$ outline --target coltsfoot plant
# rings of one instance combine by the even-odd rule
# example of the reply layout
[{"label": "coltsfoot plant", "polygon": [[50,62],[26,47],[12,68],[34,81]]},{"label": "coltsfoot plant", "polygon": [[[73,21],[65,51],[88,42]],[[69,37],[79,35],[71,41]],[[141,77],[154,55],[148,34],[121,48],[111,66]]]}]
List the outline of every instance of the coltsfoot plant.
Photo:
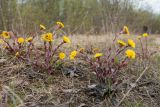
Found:
[{"label": "coltsfoot plant", "polygon": [[[103,52],[98,52],[92,55],[87,54],[85,51],[80,51],[81,55],[84,61],[88,62],[88,63],[93,72],[95,72],[98,80],[102,83],[106,83],[113,84],[118,82],[117,80],[118,76],[117,74],[119,73],[121,69],[125,69],[130,61],[135,59],[136,57],[136,53],[134,49],[136,46],[135,42],[131,39],[127,39],[129,40],[126,42],[122,40],[119,40],[116,36],[116,40],[113,40],[113,45],[116,44],[119,46],[113,47],[110,46],[106,51],[107,52],[101,53]],[[127,26],[124,26],[123,30],[118,34],[125,34],[129,35],[130,34]],[[117,42],[114,42],[115,41]]]},{"label": "coltsfoot plant", "polygon": [[[66,62],[63,60],[67,60],[66,55],[68,53],[63,52],[61,48],[61,51],[60,49],[63,45],[70,44],[71,42],[70,38],[68,36],[64,35],[62,38],[62,40],[58,45],[54,44],[54,36],[56,35],[56,31],[60,30],[60,29],[64,28],[64,24],[63,23],[58,21],[55,26],[55,31],[52,33],[48,31],[47,30],[45,26],[41,24],[39,28],[40,28],[38,32],[35,32],[42,38],[35,39],[35,34],[33,34],[25,38],[15,34],[13,32],[3,31],[0,37],[0,42],[3,49],[10,54],[16,57],[19,61],[23,61],[24,62],[28,65],[35,66],[33,67],[39,68],[46,72],[51,73],[55,71],[54,64],[55,64],[60,61],[62,62]],[[70,55],[68,55],[70,60],[74,60],[77,54],[76,51],[72,51]],[[41,42],[39,41],[43,41],[43,47],[41,48],[36,47],[35,44],[37,42]]]}]

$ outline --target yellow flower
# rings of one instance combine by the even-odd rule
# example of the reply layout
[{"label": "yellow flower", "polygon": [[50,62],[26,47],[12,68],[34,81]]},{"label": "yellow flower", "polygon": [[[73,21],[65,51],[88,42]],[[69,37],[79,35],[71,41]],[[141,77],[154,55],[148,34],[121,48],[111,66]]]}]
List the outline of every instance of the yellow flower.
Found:
[{"label": "yellow flower", "polygon": [[59,54],[59,59],[63,60],[66,56],[66,54],[62,52],[60,53]]},{"label": "yellow flower", "polygon": [[55,23],[61,27],[59,28],[64,28],[64,24],[62,22],[58,21]]},{"label": "yellow flower", "polygon": [[25,42],[24,38],[21,37],[17,39],[17,42],[20,43],[20,44]]},{"label": "yellow flower", "polygon": [[127,26],[124,26],[123,29],[123,33],[129,35],[130,35],[130,34],[129,30]]},{"label": "yellow flower", "polygon": [[28,42],[32,42],[33,38],[34,37],[28,37],[30,38],[26,38],[25,41]]},{"label": "yellow flower", "polygon": [[128,46],[133,47],[131,48],[135,48],[135,42],[133,40],[129,39],[128,40]]},{"label": "yellow flower", "polygon": [[1,38],[0,40],[0,44],[3,44],[4,42]]},{"label": "yellow flower", "polygon": [[136,55],[135,51],[129,49],[125,51],[126,55],[126,57],[130,58],[131,59],[135,59]]},{"label": "yellow flower", "polygon": [[118,43],[120,47],[126,46],[127,45],[124,41],[120,40],[117,40]]},{"label": "yellow flower", "polygon": [[3,38],[8,39],[10,38],[10,36],[9,32],[5,31],[3,31],[2,34]]},{"label": "yellow flower", "polygon": [[6,46],[3,46],[4,49],[8,49],[9,47],[5,45]]},{"label": "yellow flower", "polygon": [[71,43],[70,37],[69,39],[67,36],[63,36],[63,39],[64,43]]},{"label": "yellow flower", "polygon": [[46,42],[52,42],[53,40],[53,34],[51,33],[45,33],[47,34],[43,34],[41,38]]},{"label": "yellow flower", "polygon": [[77,55],[77,51],[72,51],[70,54],[70,60],[74,60]]},{"label": "yellow flower", "polygon": [[20,56],[19,52],[16,52],[15,56],[18,57]]},{"label": "yellow flower", "polygon": [[145,33],[141,36],[145,37],[149,36],[148,33]]},{"label": "yellow flower", "polygon": [[45,30],[46,28],[44,25],[40,24],[40,30]]},{"label": "yellow flower", "polygon": [[139,41],[142,37],[143,36],[138,36],[137,38]]},{"label": "yellow flower", "polygon": [[93,51],[93,53],[95,53],[99,51],[99,48],[95,48],[91,51]]},{"label": "yellow flower", "polygon": [[80,48],[79,52],[83,53],[85,50],[84,48]]},{"label": "yellow flower", "polygon": [[98,58],[104,55],[102,54],[104,53],[96,53],[94,56],[94,58]]}]

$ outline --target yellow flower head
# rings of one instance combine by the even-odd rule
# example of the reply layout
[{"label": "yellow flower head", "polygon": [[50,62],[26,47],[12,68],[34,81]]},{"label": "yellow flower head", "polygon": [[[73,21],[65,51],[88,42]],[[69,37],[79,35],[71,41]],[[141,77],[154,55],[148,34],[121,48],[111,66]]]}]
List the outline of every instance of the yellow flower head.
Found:
[{"label": "yellow flower head", "polygon": [[34,37],[28,37],[30,38],[26,38],[25,41],[28,42],[32,42],[33,38]]},{"label": "yellow flower head", "polygon": [[47,34],[43,34],[41,38],[46,42],[52,42],[53,40],[53,34],[51,33],[45,33]]},{"label": "yellow flower head", "polygon": [[63,60],[66,56],[66,54],[62,52],[60,53],[59,54],[59,59]]},{"label": "yellow flower head", "polygon": [[4,49],[8,49],[10,47],[5,45],[3,47]]},{"label": "yellow flower head", "polygon": [[131,59],[135,59],[136,55],[135,51],[129,49],[125,51],[126,55],[126,57],[130,58]]},{"label": "yellow flower head", "polygon": [[99,48],[95,48],[91,51],[93,51],[93,53],[95,53],[99,51]]},{"label": "yellow flower head", "polygon": [[0,44],[3,44],[4,42],[1,38],[0,40]]},{"label": "yellow flower head", "polygon": [[137,38],[139,41],[142,37],[143,36],[138,36]]},{"label": "yellow flower head", "polygon": [[72,51],[70,54],[70,60],[74,60],[77,55],[78,52],[76,51]]},{"label": "yellow flower head", "polygon": [[133,40],[129,39],[128,40],[128,46],[133,47],[131,48],[135,48],[135,42]]},{"label": "yellow flower head", "polygon": [[85,50],[84,48],[80,48],[79,52],[83,53]]},{"label": "yellow flower head", "polygon": [[2,34],[3,38],[8,39],[10,38],[10,36],[9,32],[5,31],[3,31]]},{"label": "yellow flower head", "polygon": [[20,44],[25,42],[25,39],[21,37],[17,39],[17,42]]},{"label": "yellow flower head", "polygon": [[18,57],[20,56],[19,52],[16,52],[15,56]]},{"label": "yellow flower head", "polygon": [[123,33],[129,35],[130,35],[130,34],[129,30],[127,26],[124,26],[123,29]]},{"label": "yellow flower head", "polygon": [[145,33],[141,36],[146,37],[150,36],[149,35],[148,33]]},{"label": "yellow flower head", "polygon": [[104,55],[103,54],[103,53],[96,53],[94,56],[94,58],[99,58]]},{"label": "yellow flower head", "polygon": [[126,46],[127,45],[124,41],[120,40],[117,40],[118,43],[120,47]]},{"label": "yellow flower head", "polygon": [[58,21],[55,23],[61,27],[59,28],[64,28],[64,24],[62,22]]},{"label": "yellow flower head", "polygon": [[70,37],[69,39],[67,36],[63,36],[63,42],[66,43],[71,43]]},{"label": "yellow flower head", "polygon": [[40,24],[40,30],[45,30],[46,28],[44,25]]}]

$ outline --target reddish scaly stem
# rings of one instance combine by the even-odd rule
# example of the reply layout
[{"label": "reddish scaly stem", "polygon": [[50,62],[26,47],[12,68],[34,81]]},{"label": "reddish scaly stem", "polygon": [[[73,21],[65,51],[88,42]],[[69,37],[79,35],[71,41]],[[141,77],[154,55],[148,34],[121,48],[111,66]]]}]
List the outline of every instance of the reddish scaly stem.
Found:
[{"label": "reddish scaly stem", "polygon": [[47,45],[45,41],[44,43],[44,48],[45,54],[44,52],[45,57],[45,61],[46,63],[47,55]]},{"label": "reddish scaly stem", "polygon": [[56,52],[65,42],[61,42],[53,51],[53,52],[51,56],[53,57],[53,56]]},{"label": "reddish scaly stem", "polygon": [[144,58],[144,50],[143,45],[141,40],[140,38],[140,43],[142,50],[142,54],[143,54],[142,58]]},{"label": "reddish scaly stem", "polygon": [[115,56],[116,57],[117,56],[129,46],[125,46],[125,47],[118,51],[117,52]]},{"label": "reddish scaly stem", "polygon": [[55,49],[54,48],[52,53],[52,47],[50,45],[50,57],[49,60],[50,58],[49,63],[53,63],[52,60],[53,62],[53,57],[58,49],[65,43],[63,42],[61,42]]},{"label": "reddish scaly stem", "polygon": [[47,69],[50,65],[51,53],[52,48],[52,44],[53,43],[49,42],[49,46],[47,50],[46,63]]},{"label": "reddish scaly stem", "polygon": [[33,47],[33,43],[31,42],[30,42],[29,43],[27,51],[27,55],[29,59],[31,53],[31,49],[30,49],[32,45]]},{"label": "reddish scaly stem", "polygon": [[15,52],[15,51],[9,43],[3,39],[4,42],[8,45],[11,50]]},{"label": "reddish scaly stem", "polygon": [[113,40],[113,44],[115,42],[118,36],[118,34],[115,34],[115,36]]},{"label": "reddish scaly stem", "polygon": [[145,37],[146,47],[145,52],[146,50],[145,55],[146,56],[148,55],[146,55],[148,52],[148,42],[147,37]]}]

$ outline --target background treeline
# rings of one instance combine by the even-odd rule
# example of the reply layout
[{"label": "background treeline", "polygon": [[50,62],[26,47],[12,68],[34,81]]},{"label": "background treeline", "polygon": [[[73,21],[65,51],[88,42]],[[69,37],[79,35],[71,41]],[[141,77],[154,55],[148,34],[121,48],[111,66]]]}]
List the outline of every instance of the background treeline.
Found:
[{"label": "background treeline", "polygon": [[148,9],[149,11],[142,9],[138,8],[138,5],[140,1],[132,0],[0,0],[0,30],[9,30],[18,31],[22,33],[35,31],[39,25],[39,24],[43,24],[47,26],[48,27],[52,27],[55,23],[55,22],[59,20],[61,21],[66,25],[65,30],[69,33],[83,33],[87,34],[104,33],[113,32],[117,30],[124,25],[128,25],[132,32],[141,32],[144,25],[149,27],[151,32],[154,33],[160,33],[160,16],[152,13],[151,9],[149,7]]}]

